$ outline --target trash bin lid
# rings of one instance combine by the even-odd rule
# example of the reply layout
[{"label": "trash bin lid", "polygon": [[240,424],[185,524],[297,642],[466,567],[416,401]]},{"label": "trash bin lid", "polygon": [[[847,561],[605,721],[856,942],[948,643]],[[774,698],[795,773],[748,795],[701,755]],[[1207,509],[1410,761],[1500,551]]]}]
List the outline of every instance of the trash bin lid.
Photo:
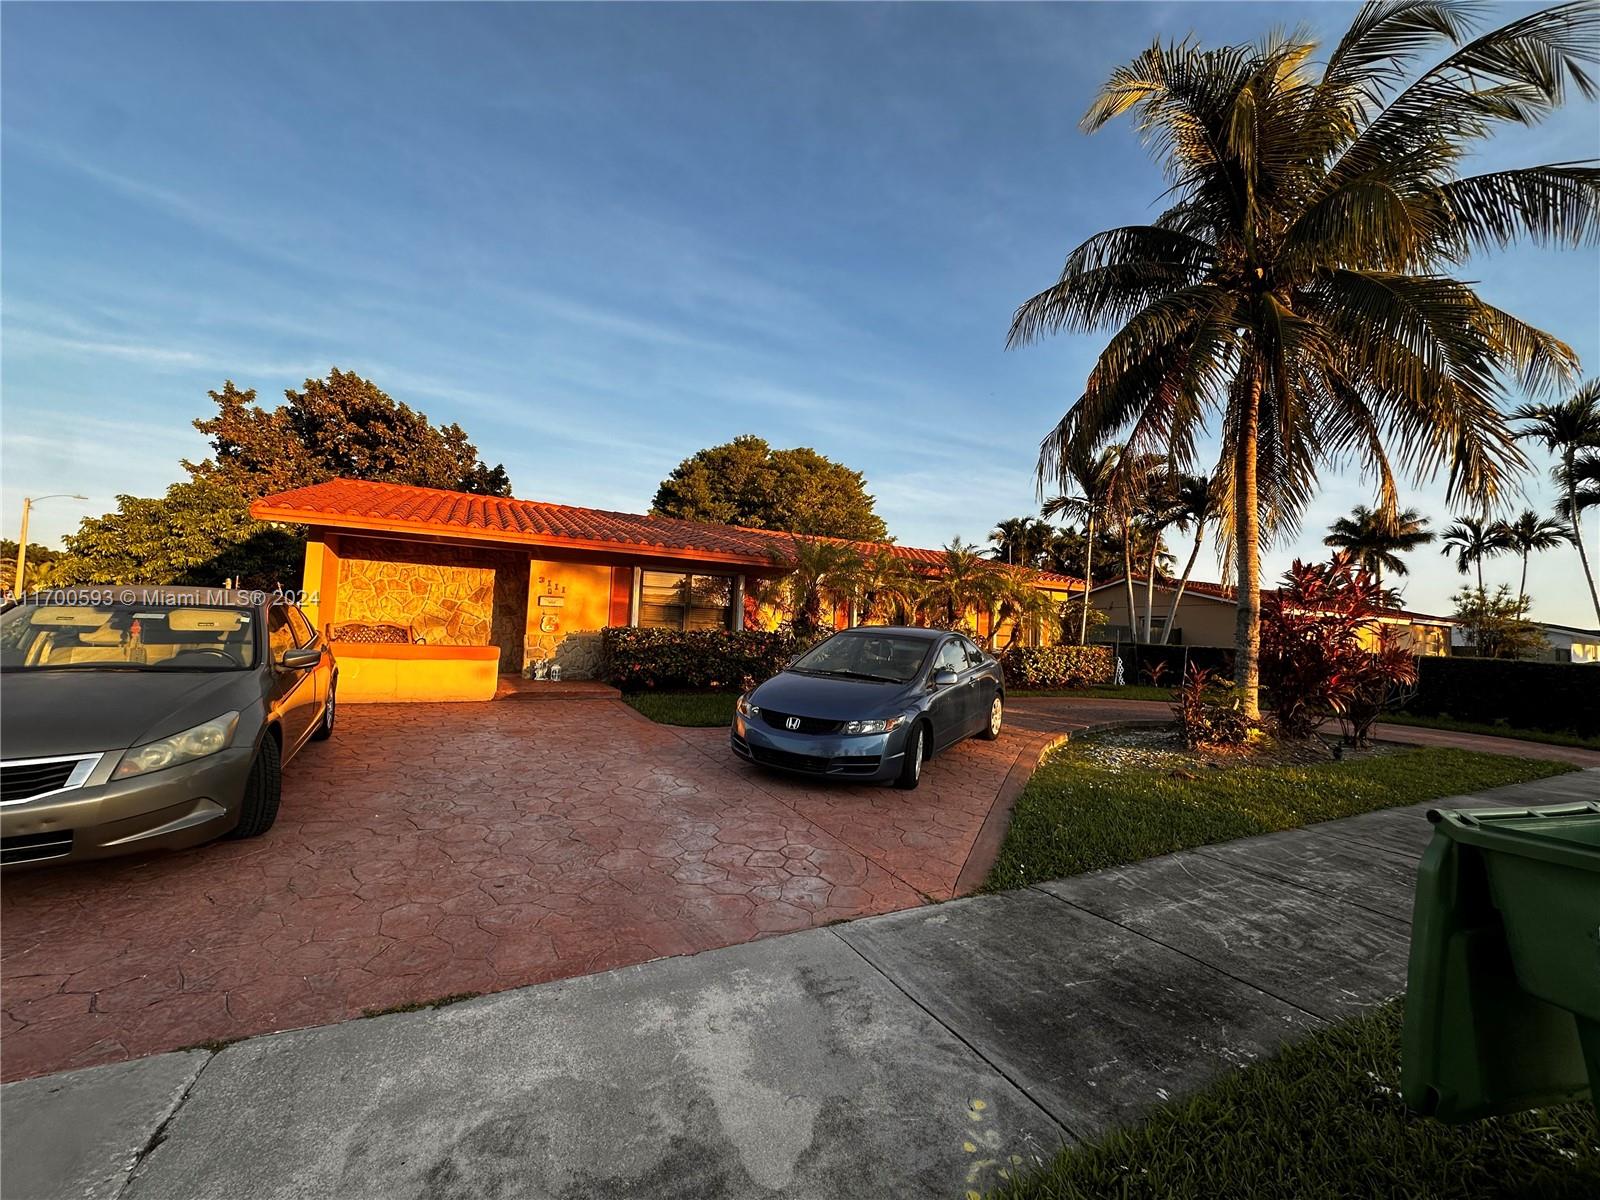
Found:
[{"label": "trash bin lid", "polygon": [[1594,801],[1521,809],[1430,810],[1427,815],[1440,834],[1483,849],[1530,857],[1600,873],[1600,803]]}]

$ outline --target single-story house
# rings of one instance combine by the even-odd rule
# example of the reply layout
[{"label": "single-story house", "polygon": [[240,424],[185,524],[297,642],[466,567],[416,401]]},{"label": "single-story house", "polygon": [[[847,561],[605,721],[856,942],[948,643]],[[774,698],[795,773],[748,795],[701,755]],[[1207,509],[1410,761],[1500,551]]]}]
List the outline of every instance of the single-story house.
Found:
[{"label": "single-story house", "polygon": [[[1213,582],[1190,580],[1185,586],[1174,617],[1171,644],[1210,647],[1230,647],[1235,644],[1237,589]],[[1090,591],[1090,604],[1109,618],[1099,637],[1105,641],[1131,641],[1136,627],[1142,636],[1145,615],[1146,579],[1135,577],[1133,616],[1130,620],[1125,577],[1120,575],[1114,580],[1095,584]],[[1451,645],[1452,620],[1402,609],[1391,609],[1376,618],[1379,627],[1419,655],[1447,655]],[[1162,642],[1178,581],[1157,579],[1154,584],[1153,641]]]},{"label": "single-story house", "polygon": [[[1530,661],[1600,664],[1600,630],[1549,623],[1534,622],[1546,641],[1543,647],[1524,656]],[[1453,646],[1466,654],[1474,654],[1472,631],[1458,625],[1453,632]]]},{"label": "single-story house", "polygon": [[1541,627],[1549,647],[1549,657],[1551,661],[1564,662],[1600,664],[1600,629],[1588,629],[1544,622]]},{"label": "single-story house", "polygon": [[[250,506],[257,520],[308,526],[302,608],[333,641],[341,664],[341,699],[488,699],[501,673],[521,673],[526,666],[559,664],[564,679],[592,678],[599,666],[600,630],[609,626],[732,630],[767,625],[772,616],[753,600],[754,583],[786,575],[790,534],[385,483],[338,479],[262,498]],[[1067,577],[1038,571],[1037,585],[1064,601],[1083,584]],[[933,572],[943,552],[890,545],[917,570]],[[849,625],[855,613],[833,613],[836,627]],[[1028,640],[1050,640],[1051,630],[1035,630]],[[987,614],[973,632],[988,635]]]}]

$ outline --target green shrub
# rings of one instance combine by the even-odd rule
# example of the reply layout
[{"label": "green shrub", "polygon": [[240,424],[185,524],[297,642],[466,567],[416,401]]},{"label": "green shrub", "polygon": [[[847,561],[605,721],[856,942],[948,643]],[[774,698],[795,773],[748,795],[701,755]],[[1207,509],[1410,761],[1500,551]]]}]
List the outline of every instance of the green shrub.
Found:
[{"label": "green shrub", "polygon": [[1045,647],[1012,647],[1001,652],[999,656],[1008,686],[1017,689],[1027,690],[1086,687],[1109,682],[1113,678],[1114,658],[1111,648],[1103,646],[1058,645]]},{"label": "green shrub", "polygon": [[1600,735],[1600,666],[1451,657],[1423,657],[1418,662],[1417,692],[1405,711],[1420,716],[1446,716],[1462,722],[1502,723],[1549,732],[1569,732],[1584,736]]},{"label": "green shrub", "polygon": [[1243,713],[1241,696],[1228,680],[1200,667],[1191,666],[1182,686],[1178,691],[1173,709],[1179,733],[1186,747],[1191,750],[1212,746],[1227,747],[1243,745],[1247,740],[1254,725]]},{"label": "green shrub", "polygon": [[800,648],[793,636],[785,632],[704,630],[688,632],[653,628],[611,627],[602,632],[604,678],[625,692],[664,690],[715,690],[742,691],[778,673]]}]

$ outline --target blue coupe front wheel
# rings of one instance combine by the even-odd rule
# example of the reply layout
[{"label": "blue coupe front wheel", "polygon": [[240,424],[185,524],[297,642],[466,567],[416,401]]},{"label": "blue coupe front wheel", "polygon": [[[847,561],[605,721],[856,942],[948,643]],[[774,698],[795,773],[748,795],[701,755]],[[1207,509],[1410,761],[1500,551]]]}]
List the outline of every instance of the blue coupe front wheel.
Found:
[{"label": "blue coupe front wheel", "polygon": [[925,757],[926,737],[925,726],[919,722],[912,729],[908,736],[900,772],[895,781],[895,787],[906,790],[915,789],[919,783]]}]

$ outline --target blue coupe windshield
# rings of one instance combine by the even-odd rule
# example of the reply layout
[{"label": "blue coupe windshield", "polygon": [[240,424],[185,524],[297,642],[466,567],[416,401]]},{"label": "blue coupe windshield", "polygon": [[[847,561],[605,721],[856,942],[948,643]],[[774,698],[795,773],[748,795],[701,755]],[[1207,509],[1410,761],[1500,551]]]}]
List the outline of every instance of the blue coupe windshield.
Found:
[{"label": "blue coupe windshield", "polygon": [[904,635],[859,631],[839,633],[815,647],[794,663],[792,669],[816,674],[902,683],[910,682],[918,675],[934,642],[928,639]]}]

